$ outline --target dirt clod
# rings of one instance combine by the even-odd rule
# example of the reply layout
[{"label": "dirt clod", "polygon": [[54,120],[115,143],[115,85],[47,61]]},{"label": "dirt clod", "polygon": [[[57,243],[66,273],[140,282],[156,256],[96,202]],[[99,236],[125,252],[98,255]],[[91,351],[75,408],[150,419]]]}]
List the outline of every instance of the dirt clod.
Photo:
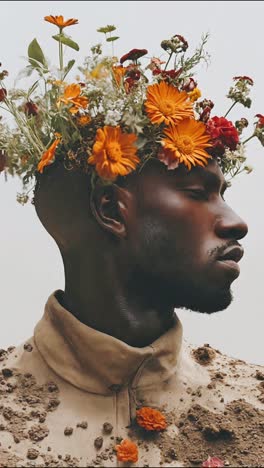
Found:
[{"label": "dirt clod", "polygon": [[25,343],[24,346],[24,350],[28,351],[26,352],[31,352],[33,349],[32,345],[29,343]]},{"label": "dirt clod", "polygon": [[103,425],[103,430],[105,434],[111,434],[113,430],[113,428],[112,424],[111,424],[107,422],[106,421]]},{"label": "dirt clod", "polygon": [[39,451],[37,449],[31,448],[29,450],[28,448],[27,457],[27,458],[31,460],[35,460],[39,455]]},{"label": "dirt clod", "polygon": [[97,437],[94,441],[94,445],[96,449],[101,449],[103,445],[103,437],[99,436],[101,437]]},{"label": "dirt clod", "polygon": [[78,428],[87,429],[88,425],[89,424],[85,421],[81,421],[83,422],[77,423],[76,427]]},{"label": "dirt clod", "polygon": [[192,353],[194,357],[195,360],[201,365],[206,365],[210,364],[212,360],[216,357],[216,353],[214,349],[207,345],[204,345],[204,346],[194,349]]},{"label": "dirt clod", "polygon": [[65,436],[69,436],[72,435],[73,431],[73,428],[68,426],[64,429],[64,434]]}]

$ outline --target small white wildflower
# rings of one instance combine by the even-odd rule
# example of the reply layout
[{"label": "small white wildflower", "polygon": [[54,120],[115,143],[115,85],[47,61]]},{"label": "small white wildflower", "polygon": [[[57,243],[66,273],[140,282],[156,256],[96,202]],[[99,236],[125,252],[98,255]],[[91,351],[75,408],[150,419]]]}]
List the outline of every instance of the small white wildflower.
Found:
[{"label": "small white wildflower", "polygon": [[105,120],[105,125],[116,126],[119,122],[121,119],[121,114],[119,111],[115,110],[110,110],[106,113]]}]

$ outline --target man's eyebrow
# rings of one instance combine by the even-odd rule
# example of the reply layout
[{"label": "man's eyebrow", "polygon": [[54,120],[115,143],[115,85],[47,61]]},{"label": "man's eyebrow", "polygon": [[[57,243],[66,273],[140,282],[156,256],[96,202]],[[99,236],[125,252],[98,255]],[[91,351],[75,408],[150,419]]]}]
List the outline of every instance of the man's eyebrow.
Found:
[{"label": "man's eyebrow", "polygon": [[222,180],[217,174],[207,171],[201,171],[200,176],[204,183],[209,186],[217,186],[221,187],[221,191],[223,192],[228,188],[228,184],[226,180],[224,178],[222,182]]}]

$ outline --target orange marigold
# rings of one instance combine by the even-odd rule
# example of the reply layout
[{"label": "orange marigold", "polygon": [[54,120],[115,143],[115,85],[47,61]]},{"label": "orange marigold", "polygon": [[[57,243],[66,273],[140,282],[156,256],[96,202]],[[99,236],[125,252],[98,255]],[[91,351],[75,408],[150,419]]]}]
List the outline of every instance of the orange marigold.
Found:
[{"label": "orange marigold", "polygon": [[203,166],[207,165],[208,161],[211,157],[205,149],[212,146],[209,142],[211,137],[206,132],[206,128],[205,124],[194,119],[185,119],[176,126],[172,125],[163,131],[167,138],[162,139],[162,144],[166,151],[165,151],[172,159],[173,157],[180,163],[184,163],[190,171],[192,165],[194,166],[198,165]]},{"label": "orange marigold", "polygon": [[160,124],[164,122],[166,125],[175,124],[186,118],[194,116],[193,108],[186,91],[180,91],[172,85],[170,85],[164,81],[159,82],[161,83],[150,85],[147,89],[147,98],[145,102],[145,108],[149,118],[153,124]]},{"label": "orange marigold", "polygon": [[131,441],[127,440],[129,439],[124,439],[121,443],[121,444],[115,446],[115,450],[117,451],[117,457],[118,461],[129,462],[137,462],[138,460],[138,448],[136,444]]},{"label": "orange marigold", "polygon": [[164,415],[159,411],[149,407],[142,407],[142,408],[136,411],[136,420],[138,425],[149,431],[160,431],[166,429],[167,425],[166,419]]},{"label": "orange marigold", "polygon": [[136,134],[130,133],[131,134],[123,133],[122,132],[120,127],[105,126],[97,130],[95,142],[93,146],[92,154],[88,159],[88,163],[96,166],[96,170],[99,176],[106,180],[114,181],[119,175],[124,176],[135,170],[137,165],[140,161],[136,154],[137,149],[134,144],[137,138]]},{"label": "orange marigold", "polygon": [[44,17],[44,20],[53,24],[57,26],[61,29],[68,26],[78,24],[78,19],[73,19],[73,18],[66,20],[63,19],[65,18],[61,15],[57,16],[50,15]]},{"label": "orange marigold", "polygon": [[56,138],[49,148],[44,152],[41,159],[38,164],[37,169],[40,173],[43,173],[43,168],[52,163],[52,158],[53,160],[56,150],[56,149],[59,144],[61,140],[61,135],[58,133],[56,133]]},{"label": "orange marigold", "polygon": [[89,102],[88,98],[84,96],[80,96],[81,92],[81,86],[78,84],[73,83],[65,87],[63,95],[59,97],[57,101],[57,104],[59,107],[61,102],[65,104],[73,104],[73,106],[69,109],[70,113],[74,114],[78,112],[79,108],[86,108]]}]

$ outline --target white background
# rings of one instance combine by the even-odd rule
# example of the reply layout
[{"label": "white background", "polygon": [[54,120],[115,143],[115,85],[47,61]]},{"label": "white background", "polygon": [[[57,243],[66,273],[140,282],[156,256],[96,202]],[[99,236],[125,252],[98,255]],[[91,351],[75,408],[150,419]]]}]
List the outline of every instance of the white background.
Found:
[{"label": "white background", "polygon": [[[161,41],[175,34],[181,34],[188,40],[191,51],[199,43],[202,34],[209,31],[210,37],[207,49],[211,56],[211,65],[198,70],[198,83],[204,97],[211,98],[215,103],[214,113],[219,116],[224,115],[231,102],[225,96],[232,82],[232,76],[247,75],[254,79],[255,85],[252,91],[253,104],[250,110],[238,106],[230,116],[232,120],[244,116],[252,120],[256,113],[264,113],[264,67],[263,30],[264,2],[205,2],[127,1],[69,2],[61,1],[15,2],[1,2],[0,57],[4,69],[8,69],[10,74],[8,82],[11,86],[19,70],[27,64],[23,59],[27,54],[27,46],[35,36],[54,65],[58,59],[57,43],[50,37],[58,32],[56,27],[43,21],[43,17],[50,14],[79,19],[79,25],[69,27],[66,32],[80,45],[80,53],[68,50],[67,59],[75,58],[80,65],[84,56],[88,55],[90,46],[103,40],[103,36],[96,32],[97,27],[114,24],[121,39],[116,43],[115,54],[119,57],[133,48],[147,48],[150,56],[159,56],[163,51],[159,46]],[[242,175],[235,180],[226,200],[249,224],[249,233],[243,242],[245,255],[241,262],[241,276],[233,285],[235,299],[228,309],[209,317],[186,311],[178,311],[184,327],[185,337],[194,344],[208,343],[225,353],[258,364],[264,364],[263,341],[263,287],[264,273],[263,269],[264,249],[263,243],[264,167],[264,149],[256,139],[248,147],[248,164],[255,166],[251,175]],[[16,202],[16,192],[20,190],[20,180],[10,178],[6,184],[2,173],[0,179],[0,292],[0,348],[20,343],[32,335],[34,326],[42,315],[45,302],[50,293],[59,288],[64,288],[63,270],[59,252],[54,242],[44,230],[30,204],[23,207]]]}]

